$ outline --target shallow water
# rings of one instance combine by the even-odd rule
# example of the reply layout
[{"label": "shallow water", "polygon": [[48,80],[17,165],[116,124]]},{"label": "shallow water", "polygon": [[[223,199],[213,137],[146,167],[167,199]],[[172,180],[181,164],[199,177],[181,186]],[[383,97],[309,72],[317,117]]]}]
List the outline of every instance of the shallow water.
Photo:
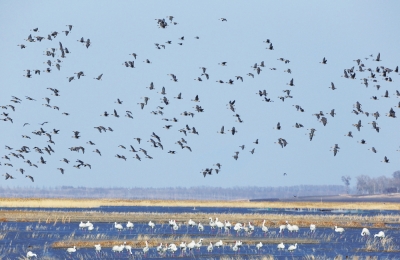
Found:
[{"label": "shallow water", "polygon": [[[95,253],[94,248],[79,248],[76,253],[69,255],[65,249],[55,249],[51,247],[52,242],[67,240],[85,240],[89,241],[104,240],[119,240],[121,245],[124,241],[136,240],[139,235],[147,235],[155,239],[168,238],[173,234],[179,241],[175,243],[179,247],[180,237],[187,235],[198,241],[200,237],[204,239],[202,248],[178,258],[213,259],[219,259],[222,255],[234,257],[239,254],[244,259],[249,259],[264,255],[271,255],[278,259],[307,259],[306,255],[312,255],[318,259],[333,259],[336,255],[349,256],[360,256],[362,260],[369,256],[378,256],[378,259],[400,259],[400,252],[382,252],[392,244],[392,249],[399,250],[400,238],[400,232],[399,225],[391,224],[384,230],[387,240],[374,239],[372,235],[378,233],[381,229],[370,228],[371,238],[361,237],[361,228],[354,229],[346,228],[345,232],[341,235],[337,233],[331,228],[319,228],[311,235],[308,228],[300,228],[298,233],[289,233],[285,231],[283,239],[288,238],[295,239],[299,246],[292,253],[287,251],[288,245],[286,245],[286,250],[280,251],[276,248],[278,242],[270,244],[265,243],[266,240],[280,238],[279,230],[271,227],[267,235],[263,233],[260,226],[256,227],[254,232],[250,234],[242,232],[238,234],[233,230],[228,234],[222,230],[220,235],[217,230],[212,230],[208,224],[203,223],[205,230],[201,234],[196,227],[191,228],[183,225],[174,233],[168,224],[159,225],[152,231],[146,223],[135,223],[134,228],[130,230],[125,228],[119,232],[114,227],[114,222],[106,223],[94,223],[94,231],[80,230],[77,223],[64,223],[12,222],[1,222],[0,227],[0,233],[2,237],[0,241],[0,259],[23,259],[27,251],[31,251],[37,254],[39,259],[123,259],[176,259],[181,253],[180,249],[173,256],[170,252],[165,255],[160,255],[156,252],[156,248],[151,248],[145,258],[141,248],[133,249],[131,255],[125,251],[119,254],[113,253],[111,248],[103,248],[101,255]],[[92,211],[115,212],[132,212],[183,213],[194,212],[193,208],[155,207],[101,207]],[[210,208],[196,208],[195,212],[220,213],[259,213],[310,214],[310,211],[287,210],[281,210]],[[234,252],[230,245],[214,249],[212,253],[206,252],[209,242],[215,243],[220,236],[227,237],[232,240],[251,240],[251,243],[244,243],[239,252]],[[366,252],[362,251],[368,243],[374,243],[379,252]],[[372,215],[377,214],[385,214],[380,211],[364,211],[360,214]],[[262,249],[258,252],[255,245],[264,240]],[[311,239],[320,241],[315,244],[307,244],[306,241]],[[387,211],[386,214],[393,214],[398,212]],[[325,212],[315,212],[315,214],[329,214]],[[64,209],[53,209],[59,211],[64,211]]]}]

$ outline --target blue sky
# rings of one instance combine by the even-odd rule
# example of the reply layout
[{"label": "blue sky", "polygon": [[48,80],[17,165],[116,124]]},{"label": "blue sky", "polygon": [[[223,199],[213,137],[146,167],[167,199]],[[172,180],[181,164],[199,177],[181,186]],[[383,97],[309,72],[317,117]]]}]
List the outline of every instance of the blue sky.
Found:
[{"label": "blue sky", "polygon": [[[15,176],[14,180],[2,180],[2,185],[21,186],[58,186],[65,185],[99,187],[122,186],[164,187],[169,186],[280,186],[304,184],[342,184],[341,175],[355,177],[362,174],[373,176],[390,175],[399,168],[399,119],[385,116],[392,107],[398,113],[396,90],[400,90],[398,73],[390,72],[393,82],[387,82],[376,72],[377,82],[370,80],[367,89],[360,79],[369,77],[371,72],[356,72],[356,80],[342,78],[343,70],[358,66],[354,60],[361,59],[366,69],[381,66],[392,69],[399,65],[399,37],[397,31],[399,3],[395,1],[381,2],[347,1],[277,1],[198,1],[120,1],[116,4],[104,1],[65,2],[43,1],[39,4],[28,1],[2,1],[0,7],[3,13],[0,17],[1,86],[0,105],[14,104],[16,112],[2,108],[14,121],[0,121],[2,136],[0,148],[11,160],[1,159],[0,171]],[[54,154],[50,155],[36,153],[32,147],[45,148],[49,137],[33,135],[45,121],[43,128],[47,133],[59,128],[59,135],[52,134]],[[60,72],[52,65],[52,72],[26,78],[24,69],[45,71],[49,58],[54,65],[57,59],[62,60]],[[12,152],[3,148],[7,145],[17,150],[26,144],[32,150],[23,159],[7,155]],[[361,103],[363,111],[381,113],[378,121],[371,116],[351,113],[357,101]],[[312,115],[321,111],[328,113],[335,108],[336,117],[326,116],[328,123],[325,127]],[[28,35],[45,37],[55,31],[60,34],[51,41],[26,42]],[[130,145],[146,150],[153,159],[147,159],[140,151],[141,162],[134,158],[136,153],[128,152]],[[204,178],[201,171],[222,163],[221,172]],[[160,136],[164,150],[152,147],[149,141],[153,132]],[[273,102],[267,104],[256,92],[265,89]],[[200,135],[178,132],[187,125],[196,128]],[[64,59],[60,57],[59,42],[71,52]],[[262,62],[266,65],[258,76],[251,66]],[[227,130],[235,127],[239,133],[220,135],[221,125]],[[55,58],[42,55],[48,48],[57,48]],[[98,133],[95,126],[111,127],[114,132]],[[161,87],[165,87],[169,105],[162,104]],[[159,28],[156,19],[165,19],[169,24],[166,29]],[[69,151],[72,146],[84,146],[85,154]],[[277,96],[283,96],[289,88],[293,97],[282,102]],[[34,183],[17,171],[20,167],[35,179]],[[183,137],[192,152],[175,143]],[[102,117],[103,112],[113,113],[114,108],[121,117]],[[89,49],[77,41],[82,37],[91,41]],[[74,168],[78,159],[93,167]],[[142,111],[138,103],[143,102],[143,97],[150,97],[148,104]],[[381,130],[378,134],[368,122],[377,121]],[[44,106],[46,97],[50,98],[50,105],[59,107],[60,111]],[[313,140],[309,141],[308,135],[310,127],[317,130]],[[276,143],[281,137],[289,144],[283,149]],[[341,150],[335,157],[330,150],[336,143]],[[122,63],[133,60],[136,68],[126,68]],[[158,106],[163,106],[163,115],[152,115]],[[61,95],[56,97],[46,88],[57,88]],[[235,99],[235,113],[229,110],[227,104]],[[220,84],[215,81],[234,79],[234,84]],[[183,111],[194,112],[194,118],[180,115]],[[210,78],[206,80],[200,67],[206,67]],[[18,104],[11,103],[12,95],[23,100]],[[69,24],[74,25],[68,36],[63,33]],[[274,50],[266,50],[268,38],[273,44]],[[352,126],[362,120],[361,132]],[[78,80],[75,73],[80,71],[87,75]],[[204,108],[203,114],[195,111],[196,104]],[[72,131],[79,131],[81,137],[74,140]],[[134,119],[125,118],[126,110],[131,111]],[[300,105],[306,112],[297,112],[294,105]],[[177,75],[178,82],[173,82],[168,74]],[[173,26],[168,19],[171,14],[177,24]],[[36,164],[37,168],[24,163],[27,159]],[[148,90],[149,82],[154,82],[155,90]],[[295,122],[303,124],[304,128],[294,128]],[[126,161],[116,158],[116,154],[126,156]],[[165,48],[157,49],[155,43],[164,44]],[[240,152],[238,160],[233,159],[236,150]],[[381,53],[381,62],[372,61]],[[290,63],[284,64],[279,58],[289,59]],[[244,122],[236,122],[236,112]],[[293,77],[295,86],[286,85]],[[381,97],[388,89],[390,98]],[[328,61],[326,65],[320,64],[324,56]],[[61,161],[64,157],[70,160],[69,165]],[[235,80],[238,75],[243,76],[243,82]],[[378,150],[376,154],[369,151],[372,146]],[[386,155],[391,163],[381,162]],[[65,169],[64,176],[58,170],[59,166]],[[351,130],[354,138],[344,136]],[[331,82],[335,84],[336,90],[329,89]],[[176,117],[178,122],[163,121]],[[102,81],[93,80],[102,73]],[[39,164],[42,155],[47,164]],[[26,49],[20,49],[18,44],[26,44]],[[174,99],[181,92],[183,100]],[[198,94],[200,102],[191,101]],[[273,129],[280,122],[282,130]],[[91,151],[100,149],[102,156]],[[134,138],[142,138],[140,146]],[[292,74],[283,72],[290,67]],[[70,76],[75,76],[75,80],[68,82]],[[364,146],[357,142],[366,139]],[[28,101],[26,95],[37,101]],[[173,125],[168,131],[164,125]],[[123,104],[115,103],[119,97]],[[39,27],[39,32],[29,31]],[[135,61],[131,54],[138,54]],[[86,144],[90,139],[95,145]],[[258,138],[259,145],[252,143]],[[27,134],[31,139],[21,138]]]}]

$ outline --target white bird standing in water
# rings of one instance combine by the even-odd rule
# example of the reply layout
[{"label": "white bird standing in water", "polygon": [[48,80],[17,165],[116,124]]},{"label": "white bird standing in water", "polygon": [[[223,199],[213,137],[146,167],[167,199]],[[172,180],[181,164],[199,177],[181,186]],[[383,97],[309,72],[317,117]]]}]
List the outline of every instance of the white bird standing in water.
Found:
[{"label": "white bird standing in water", "polygon": [[214,244],[214,246],[218,248],[223,247],[223,243],[222,240],[219,241]]},{"label": "white bird standing in water", "polygon": [[316,227],[316,225],[315,224],[311,224],[310,227],[310,233],[315,233]]},{"label": "white bird standing in water", "polygon": [[192,250],[194,249],[195,244],[196,244],[194,240],[192,240],[188,245],[187,243],[187,248],[188,248],[190,253],[193,254]]},{"label": "white bird standing in water", "polygon": [[282,241],[281,243],[277,245],[277,249],[280,250],[284,250],[285,248],[285,246]]},{"label": "white bird standing in water", "polygon": [[292,252],[297,249],[297,243],[294,244],[296,245],[293,245],[289,246],[288,251],[291,252]]},{"label": "white bird standing in water", "polygon": [[124,242],[124,248],[128,251],[130,255],[132,255],[132,251],[130,250],[132,250],[132,246],[126,244],[126,242]]},{"label": "white bird standing in water", "polygon": [[168,249],[174,256],[175,253],[178,249],[176,245],[174,244],[169,244]]},{"label": "white bird standing in water", "polygon": [[126,225],[126,228],[131,229],[134,227],[134,224],[129,221],[128,221]]},{"label": "white bird standing in water", "polygon": [[370,232],[367,228],[363,228],[361,234],[361,236],[364,236],[369,237],[370,236]]},{"label": "white bird standing in water", "polygon": [[263,245],[262,242],[259,242],[256,246],[258,253]]},{"label": "white bird standing in water", "polygon": [[378,232],[380,233],[374,235],[374,238],[377,237],[381,239],[385,237],[385,235],[383,231]]},{"label": "white bird standing in water", "polygon": [[268,227],[265,226],[265,224],[266,220],[263,220],[262,226],[262,230],[264,233],[264,237],[268,231]]},{"label": "white bird standing in water", "polygon": [[149,228],[150,227],[152,231],[152,233],[155,227],[155,223],[154,223],[150,220],[148,224]]},{"label": "white bird standing in water", "polygon": [[236,243],[232,248],[232,250],[236,253],[239,249],[238,245]]},{"label": "white bird standing in water", "polygon": [[210,216],[209,219],[209,224],[211,229],[214,230],[216,225],[212,218]]},{"label": "white bird standing in water", "polygon": [[198,230],[199,232],[203,232],[204,231],[204,227],[199,221],[198,226]]},{"label": "white bird standing in water", "polygon": [[67,248],[67,253],[71,254],[72,253],[76,252],[76,246],[72,247],[74,248]]},{"label": "white bird standing in water", "polygon": [[238,236],[239,232],[243,229],[243,227],[241,223],[236,223],[233,229],[237,232],[236,236]]},{"label": "white bird standing in water", "polygon": [[96,244],[94,245],[96,254],[100,254],[101,252],[101,245],[100,244]]},{"label": "white bird standing in water", "polygon": [[186,252],[187,247],[186,242],[181,242],[180,246],[179,246],[181,250],[181,256],[184,257],[182,256],[187,253]]},{"label": "white bird standing in water", "polygon": [[119,253],[123,251],[124,247],[125,249],[124,245],[119,245],[121,246],[115,245],[117,246],[113,246],[112,249],[113,252],[119,252]]},{"label": "white bird standing in water", "polygon": [[118,231],[122,231],[123,227],[122,225],[117,223],[118,222],[115,222],[114,226]]},{"label": "white bird standing in water", "polygon": [[84,223],[81,221],[79,225],[79,229],[83,229],[86,228],[86,223]]},{"label": "white bird standing in water", "polygon": [[36,257],[37,259],[37,255],[34,253],[30,251],[28,251],[27,254],[27,258],[29,259],[33,257]]},{"label": "white bird standing in water", "polygon": [[210,254],[213,250],[213,246],[211,241],[210,244],[207,248],[207,250]]},{"label": "white bird standing in water", "polygon": [[286,225],[280,225],[279,230],[279,232],[283,237],[284,233],[285,228],[286,230]]},{"label": "white bird standing in water", "polygon": [[196,225],[196,223],[191,219],[189,219],[188,224],[191,228],[192,227]]},{"label": "white bird standing in water", "polygon": [[144,254],[145,257],[146,255],[149,250],[148,243],[149,242],[145,241],[146,246],[142,249]]},{"label": "white bird standing in water", "polygon": [[157,251],[157,252],[161,253],[163,250],[163,246],[161,242],[159,246],[158,245],[156,249]]},{"label": "white bird standing in water", "polygon": [[225,225],[224,223],[225,231],[229,233],[232,227],[231,223],[228,221],[226,220],[224,221]]},{"label": "white bird standing in water", "polygon": [[338,228],[336,225],[335,227],[335,232],[337,232],[341,234],[345,231],[344,228]]}]

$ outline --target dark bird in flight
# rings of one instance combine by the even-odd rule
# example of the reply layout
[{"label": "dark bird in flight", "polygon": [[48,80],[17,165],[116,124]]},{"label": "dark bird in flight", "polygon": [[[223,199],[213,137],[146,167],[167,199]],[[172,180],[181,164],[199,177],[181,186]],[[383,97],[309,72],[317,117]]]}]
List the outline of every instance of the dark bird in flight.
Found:
[{"label": "dark bird in flight", "polygon": [[360,128],[364,126],[361,125],[361,120],[359,120],[358,123],[352,125],[356,127],[359,132],[360,130]]},{"label": "dark bird in flight", "polygon": [[103,75],[104,74],[101,74],[96,78],[93,79],[101,80]]},{"label": "dark bird in flight", "polygon": [[13,176],[7,173],[2,175],[5,176],[5,180],[10,179],[15,179]]},{"label": "dark bird in flight", "polygon": [[235,135],[235,133],[239,132],[234,128],[236,127],[232,127],[232,129],[231,130],[227,130],[229,131],[233,134],[231,135]]},{"label": "dark bird in flight", "polygon": [[224,130],[224,126],[222,126],[220,131],[216,133],[225,134]]},{"label": "dark bird in flight", "polygon": [[377,62],[381,61],[380,57],[380,53],[379,52],[376,58],[377,59],[372,59],[375,61],[379,61]]}]

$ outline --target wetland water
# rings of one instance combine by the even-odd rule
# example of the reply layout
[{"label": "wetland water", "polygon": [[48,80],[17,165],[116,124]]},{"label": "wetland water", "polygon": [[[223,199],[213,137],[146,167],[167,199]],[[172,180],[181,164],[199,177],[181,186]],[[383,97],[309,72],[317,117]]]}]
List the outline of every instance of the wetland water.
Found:
[{"label": "wetland water", "polygon": [[[286,229],[282,236],[279,232],[279,228],[270,227],[267,233],[262,232],[261,225],[256,225],[254,232],[248,233],[243,230],[238,233],[232,229],[229,233],[223,229],[218,233],[218,229],[211,229],[208,218],[202,222],[205,231],[199,232],[196,226],[190,227],[185,224],[178,223],[179,228],[174,232],[167,223],[161,224],[157,223],[153,231],[146,223],[135,223],[132,229],[125,228],[126,222],[121,222],[124,228],[121,232],[114,228],[114,221],[97,223],[93,222],[94,229],[90,232],[86,229],[79,229],[79,222],[64,223],[24,222],[0,222],[0,259],[24,259],[28,250],[38,254],[38,259],[175,259],[179,258],[196,259],[218,259],[222,257],[236,259],[238,255],[243,259],[256,259],[265,256],[273,256],[269,259],[314,259],[333,259],[340,254],[343,258],[357,256],[361,259],[396,259],[400,259],[400,223],[387,224],[385,228],[375,228],[365,223],[372,235],[368,237],[361,237],[361,228],[346,228],[341,235],[332,228],[322,228],[317,226],[315,233],[311,234],[309,227],[300,227],[299,231],[290,233]],[[329,211],[312,210],[253,208],[210,208],[166,207],[100,207],[89,210],[85,209],[39,208],[35,209],[13,208],[13,210],[48,211],[68,211],[113,213],[118,212],[122,214],[130,212],[169,213],[180,214],[191,213],[207,213],[214,218],[221,214],[295,214],[315,215],[340,214],[360,216],[387,215],[397,215],[399,211],[381,211],[377,210],[369,211],[343,211],[339,210]],[[132,248],[132,255],[125,250],[120,253],[113,253],[111,247],[102,246],[102,254],[96,254],[94,247],[79,247],[75,253],[68,254],[65,248],[56,248],[52,246],[54,242],[67,241],[71,245],[76,241],[84,241],[96,243],[100,241],[111,240],[116,241],[115,245],[120,245],[125,242],[137,241],[139,237],[157,243],[175,243],[179,250],[174,253],[168,251],[162,255],[158,253],[155,246],[151,246],[145,257],[141,247]],[[188,244],[192,239],[196,242],[203,237],[203,242],[199,249],[182,255],[178,245],[183,241]],[[206,250],[210,242],[215,243],[221,239],[225,241],[223,246],[219,248],[214,247],[212,253]],[[243,246],[236,253],[232,248],[236,240],[243,240]],[[278,251],[277,246],[282,241],[291,241],[285,244],[285,250]],[[372,237],[380,231],[384,231],[386,237],[382,239]],[[293,243],[298,243],[296,251],[289,252],[288,247]],[[255,245],[260,242],[264,244],[258,251]],[[374,252],[366,252],[366,248],[371,248]],[[0,210],[10,210],[10,208],[0,208]],[[85,222],[91,219],[81,219]],[[251,215],[248,221],[252,222]]]}]

